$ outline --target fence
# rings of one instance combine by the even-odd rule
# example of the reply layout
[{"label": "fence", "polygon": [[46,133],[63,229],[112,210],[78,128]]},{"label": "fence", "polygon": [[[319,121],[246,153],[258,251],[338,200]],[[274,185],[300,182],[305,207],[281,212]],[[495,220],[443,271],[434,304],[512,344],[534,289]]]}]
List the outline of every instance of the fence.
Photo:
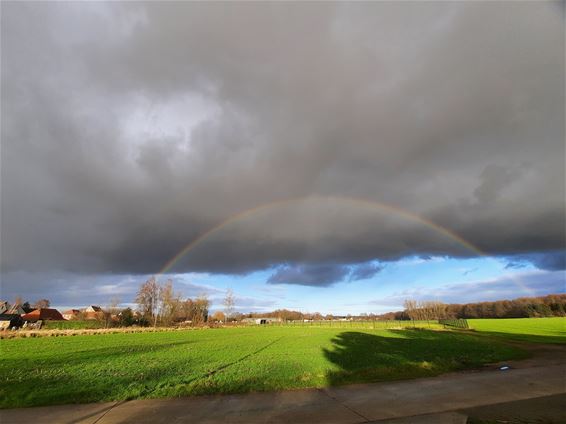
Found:
[{"label": "fence", "polygon": [[468,321],[465,319],[444,319],[437,321],[441,324],[446,327],[452,327],[462,329],[469,329]]},{"label": "fence", "polygon": [[436,320],[423,321],[399,320],[343,320],[336,320],[302,321],[291,321],[269,322],[265,324],[246,323],[246,325],[260,326],[303,327],[332,328],[354,328],[377,329],[392,329],[415,328],[443,328]]}]

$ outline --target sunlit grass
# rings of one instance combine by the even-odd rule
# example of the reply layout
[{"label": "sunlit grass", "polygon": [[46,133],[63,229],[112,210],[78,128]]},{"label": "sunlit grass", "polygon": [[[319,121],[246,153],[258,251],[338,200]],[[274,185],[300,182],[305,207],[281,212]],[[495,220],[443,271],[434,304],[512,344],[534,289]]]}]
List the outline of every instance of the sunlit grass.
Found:
[{"label": "sunlit grass", "polygon": [[492,335],[531,342],[554,343],[566,343],[566,318],[562,317],[551,317],[547,318],[529,318],[507,319],[474,319],[468,320],[470,327],[480,332],[488,333]]},{"label": "sunlit grass", "polygon": [[468,335],[448,331],[347,329],[333,328],[252,327],[168,332],[2,340],[0,403],[3,408],[10,407],[160,397],[318,387],[356,382],[371,382],[436,375],[444,372],[478,366],[484,363],[525,356],[524,352],[512,347]]}]

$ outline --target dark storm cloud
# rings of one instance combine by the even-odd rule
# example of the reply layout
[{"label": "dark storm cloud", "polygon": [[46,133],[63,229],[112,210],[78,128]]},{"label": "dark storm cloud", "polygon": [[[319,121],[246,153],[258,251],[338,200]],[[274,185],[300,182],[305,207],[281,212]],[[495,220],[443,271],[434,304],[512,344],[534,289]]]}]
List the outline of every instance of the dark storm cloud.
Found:
[{"label": "dark storm cloud", "polygon": [[367,263],[353,267],[349,277],[349,281],[355,281],[367,279],[371,278],[377,274],[384,269],[384,266],[379,265],[371,263]]},{"label": "dark storm cloud", "polygon": [[541,252],[537,252],[526,254],[522,254],[511,256],[505,259],[509,261],[505,268],[521,268],[525,267],[527,263],[531,263],[536,267],[542,270],[548,270],[552,271],[557,270],[566,270],[566,250],[563,251]]},{"label": "dark storm cloud", "polygon": [[322,263],[306,264],[283,265],[279,266],[275,271],[267,280],[267,284],[294,284],[302,286],[327,287],[343,281],[355,281],[364,280],[373,277],[382,270],[384,266],[371,263],[365,263],[352,265],[348,266],[343,264],[327,263]]},{"label": "dark storm cloud", "polygon": [[266,280],[268,284],[288,284],[312,286],[326,287],[343,280],[349,274],[349,268],[343,265],[323,264],[317,264],[313,265],[303,264],[304,265],[282,266]]},{"label": "dark storm cloud", "polygon": [[357,281],[371,278],[381,271],[385,267],[383,266],[371,263],[365,263],[348,266],[341,264],[316,264],[303,264],[285,265],[278,267],[274,273],[267,280],[267,284],[287,284],[326,287],[345,280],[352,281]]},{"label": "dark storm cloud", "polygon": [[[510,7],[506,2],[244,3],[147,3],[3,2],[2,6],[1,205],[2,271],[148,274],[157,272],[188,243],[234,214],[281,199],[318,195],[349,196],[396,205],[453,230],[489,254],[501,256],[564,248],[564,20],[558,3],[519,2]],[[313,198],[248,214],[210,235],[177,264],[176,271],[245,272],[282,264],[270,282],[279,282],[293,274],[295,284],[321,284],[320,273],[326,271],[325,286],[348,277],[347,265],[378,259],[391,260],[408,255],[469,255],[473,253],[424,225],[357,202]]]}]

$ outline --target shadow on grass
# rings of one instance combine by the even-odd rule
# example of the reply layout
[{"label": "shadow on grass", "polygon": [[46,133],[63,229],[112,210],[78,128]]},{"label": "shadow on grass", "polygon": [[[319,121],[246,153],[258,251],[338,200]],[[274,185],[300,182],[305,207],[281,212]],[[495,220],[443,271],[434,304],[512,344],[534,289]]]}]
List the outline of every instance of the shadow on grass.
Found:
[{"label": "shadow on grass", "polygon": [[[189,357],[183,355],[183,349],[166,352],[170,348],[193,343],[188,341],[151,345],[141,344],[98,348],[75,352],[60,357],[56,355],[27,364],[15,362],[3,363],[3,369],[14,369],[9,385],[0,388],[0,407],[15,407],[130,399],[167,396],[183,396],[193,394],[213,394],[306,387],[298,378],[304,369],[293,365],[295,361],[301,362],[300,355],[287,362],[274,362],[271,368],[250,360],[248,365],[229,377],[223,373],[225,369],[240,363],[276,343],[277,339],[256,350],[238,357],[220,356],[213,360],[205,356]],[[320,379],[312,384],[318,386],[381,381],[430,376],[453,370],[476,367],[485,363],[518,358],[525,353],[520,349],[490,340],[459,333],[422,330],[391,330],[377,333],[350,331],[338,333],[332,340],[332,348],[322,349],[322,354],[328,362],[322,364]],[[277,380],[285,366],[289,367],[284,379]],[[157,355],[144,355],[149,352]]]},{"label": "shadow on grass", "polygon": [[430,331],[426,330],[391,330],[392,337],[360,332],[342,332],[332,340],[333,349],[323,349],[324,356],[337,367],[336,369],[327,373],[327,381],[329,385],[340,385],[352,383],[373,382],[432,376],[451,371],[480,367],[484,364],[510,359],[526,358],[525,352],[512,347],[460,333]]}]

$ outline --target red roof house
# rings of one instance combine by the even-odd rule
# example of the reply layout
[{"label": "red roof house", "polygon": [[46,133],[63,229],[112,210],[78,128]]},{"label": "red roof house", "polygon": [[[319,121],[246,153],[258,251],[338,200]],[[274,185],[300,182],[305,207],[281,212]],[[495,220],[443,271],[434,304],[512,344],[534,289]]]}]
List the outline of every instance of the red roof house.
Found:
[{"label": "red roof house", "polygon": [[70,309],[68,310],[63,312],[62,315],[64,319],[69,320],[75,320],[79,319],[81,312],[80,310],[76,309]]},{"label": "red roof house", "polygon": [[85,309],[84,319],[89,320],[101,320],[105,318],[105,314],[101,307],[95,305],[91,305]]},{"label": "red roof house", "polygon": [[50,308],[41,308],[33,311],[29,313],[22,315],[22,319],[25,321],[32,321],[30,322],[41,320],[65,320],[65,319],[58,310]]}]

